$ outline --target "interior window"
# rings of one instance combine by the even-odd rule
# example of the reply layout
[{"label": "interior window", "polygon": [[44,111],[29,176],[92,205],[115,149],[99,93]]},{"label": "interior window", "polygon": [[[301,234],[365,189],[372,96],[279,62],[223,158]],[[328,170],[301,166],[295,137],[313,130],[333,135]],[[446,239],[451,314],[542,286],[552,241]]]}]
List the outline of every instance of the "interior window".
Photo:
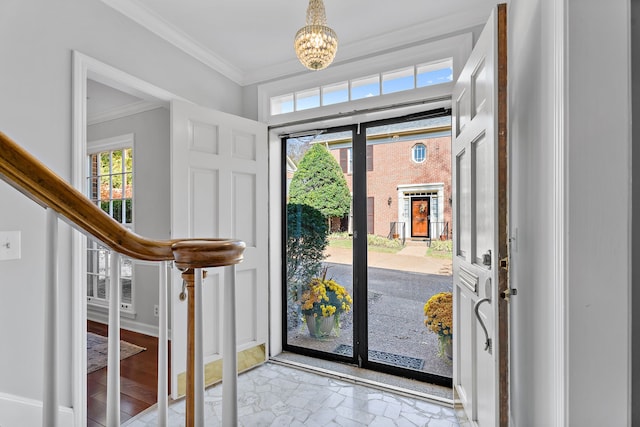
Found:
[{"label": "interior window", "polygon": [[[89,198],[109,216],[129,229],[133,229],[133,147],[125,146],[90,153],[88,157],[89,168],[88,179]],[[110,250],[96,241],[88,238],[87,247],[87,298],[90,303],[100,305],[105,305],[109,302],[108,286],[110,271]],[[132,297],[133,275],[132,261],[122,256],[121,261],[121,308],[125,310],[131,310],[133,301]]]}]

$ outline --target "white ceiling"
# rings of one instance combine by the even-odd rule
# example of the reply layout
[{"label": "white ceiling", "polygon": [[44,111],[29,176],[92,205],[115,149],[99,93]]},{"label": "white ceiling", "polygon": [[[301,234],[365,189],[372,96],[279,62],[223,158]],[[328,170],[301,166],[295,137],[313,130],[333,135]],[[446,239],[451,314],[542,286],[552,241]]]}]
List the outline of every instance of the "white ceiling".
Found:
[{"label": "white ceiling", "polygon": [[87,116],[89,121],[95,120],[95,117],[125,105],[130,105],[135,103],[139,103],[142,99],[90,79],[87,79]]},{"label": "white ceiling", "polygon": [[[246,85],[308,71],[298,62],[293,49],[293,38],[298,29],[304,25],[308,0],[101,0],[239,84]],[[339,41],[339,47],[335,62],[344,62],[409,45],[483,24],[496,2],[488,0],[324,0],[328,25],[336,31]]]}]

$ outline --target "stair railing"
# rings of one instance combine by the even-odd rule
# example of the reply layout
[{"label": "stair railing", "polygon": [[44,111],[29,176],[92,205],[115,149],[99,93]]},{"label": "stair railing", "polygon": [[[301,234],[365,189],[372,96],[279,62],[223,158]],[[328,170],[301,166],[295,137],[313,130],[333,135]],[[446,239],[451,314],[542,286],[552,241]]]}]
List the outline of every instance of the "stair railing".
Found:
[{"label": "stair railing", "polygon": [[121,254],[134,259],[160,262],[160,277],[158,365],[158,426],[166,426],[168,413],[167,308],[167,263],[172,262],[180,269],[187,284],[188,296],[186,426],[204,426],[204,373],[202,335],[202,288],[204,268],[228,266],[230,270],[224,288],[224,321],[225,325],[223,363],[223,425],[228,426],[237,425],[237,374],[235,292],[235,265],[242,261],[245,243],[237,240],[216,238],[157,240],[147,239],[128,230],[91,202],[88,198],[49,169],[6,135],[0,132],[0,178],[46,209],[47,214],[45,306],[45,352],[48,356],[45,360],[43,396],[43,426],[58,426],[58,381],[57,377],[58,333],[58,221],[61,216],[73,227],[101,242],[112,250],[114,258],[111,263],[108,350],[107,426],[120,426],[120,380],[119,376],[120,332],[119,308],[120,280],[119,258]]}]

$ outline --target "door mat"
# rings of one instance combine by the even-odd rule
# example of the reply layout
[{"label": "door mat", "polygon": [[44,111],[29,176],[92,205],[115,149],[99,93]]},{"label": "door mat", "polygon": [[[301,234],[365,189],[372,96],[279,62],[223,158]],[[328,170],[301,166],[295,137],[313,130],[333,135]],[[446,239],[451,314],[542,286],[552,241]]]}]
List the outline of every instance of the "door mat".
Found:
[{"label": "door mat", "polygon": [[[409,369],[420,370],[424,367],[424,360],[407,356],[399,355],[382,351],[368,350],[368,357],[369,361],[378,362]],[[339,344],[332,353],[349,356],[353,355],[352,345]]]}]

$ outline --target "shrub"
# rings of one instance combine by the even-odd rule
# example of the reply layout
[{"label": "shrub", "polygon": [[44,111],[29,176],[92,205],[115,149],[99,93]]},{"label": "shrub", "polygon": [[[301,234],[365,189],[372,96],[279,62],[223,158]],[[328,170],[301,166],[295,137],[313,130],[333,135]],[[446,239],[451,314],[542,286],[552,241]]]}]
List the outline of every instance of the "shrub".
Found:
[{"label": "shrub", "polygon": [[287,286],[289,299],[295,301],[299,299],[302,286],[310,282],[311,278],[318,275],[321,269],[321,264],[325,257],[324,252],[328,243],[327,236],[327,223],[323,215],[317,210],[309,206],[301,204],[287,204],[287,235],[286,244]]},{"label": "shrub", "polygon": [[369,234],[367,237],[368,246],[385,248],[398,249],[402,248],[402,244],[400,240],[394,239],[390,239],[381,236]]},{"label": "shrub", "polygon": [[320,211],[323,216],[328,219],[332,217],[342,217],[350,211],[351,199],[350,191],[341,168],[336,160],[322,144],[314,144],[306,153],[298,165],[297,169],[292,178],[289,189],[289,200],[293,203],[308,205]]},{"label": "shrub", "polygon": [[430,245],[430,249],[431,251],[440,252],[446,252],[451,253],[453,249],[453,247],[452,240],[446,240],[442,241],[438,240],[433,240]]}]

